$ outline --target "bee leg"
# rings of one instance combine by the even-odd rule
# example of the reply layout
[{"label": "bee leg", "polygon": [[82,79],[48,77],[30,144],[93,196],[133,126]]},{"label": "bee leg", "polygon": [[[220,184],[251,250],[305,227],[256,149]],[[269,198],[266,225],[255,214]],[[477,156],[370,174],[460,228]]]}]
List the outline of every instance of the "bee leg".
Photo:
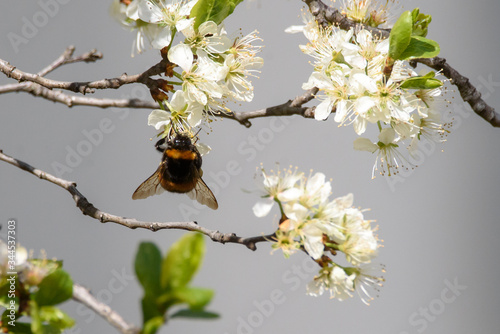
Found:
[{"label": "bee leg", "polygon": [[156,150],[157,150],[162,153],[166,150],[160,146],[164,145],[164,144],[166,140],[167,139],[163,138],[159,140],[158,140],[156,144],[155,145]]}]

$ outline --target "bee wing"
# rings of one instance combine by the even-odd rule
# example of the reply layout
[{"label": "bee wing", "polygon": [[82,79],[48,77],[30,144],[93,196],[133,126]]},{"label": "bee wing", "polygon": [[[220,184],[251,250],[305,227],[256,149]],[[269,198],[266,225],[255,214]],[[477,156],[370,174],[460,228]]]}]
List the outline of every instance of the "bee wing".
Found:
[{"label": "bee wing", "polygon": [[[212,192],[202,179],[200,176],[195,186],[191,191],[187,192],[187,194],[191,199],[195,200],[204,205],[205,205],[214,210],[218,209],[218,204],[216,198]],[[200,174],[202,173],[200,170]]]},{"label": "bee wing", "polygon": [[160,194],[166,190],[161,186],[160,182],[161,180],[161,176],[160,172],[162,165],[160,165],[156,171],[145,181],[136,189],[132,196],[132,200],[140,199],[144,199],[148,197],[156,194]]}]

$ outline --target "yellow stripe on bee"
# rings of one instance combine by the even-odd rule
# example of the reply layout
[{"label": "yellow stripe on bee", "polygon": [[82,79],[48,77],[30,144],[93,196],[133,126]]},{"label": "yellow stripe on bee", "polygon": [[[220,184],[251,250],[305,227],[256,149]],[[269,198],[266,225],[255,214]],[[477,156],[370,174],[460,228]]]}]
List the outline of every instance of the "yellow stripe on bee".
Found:
[{"label": "yellow stripe on bee", "polygon": [[187,150],[183,150],[183,151],[175,149],[168,149],[166,153],[168,158],[176,159],[191,160],[195,160],[196,156],[195,152]]}]

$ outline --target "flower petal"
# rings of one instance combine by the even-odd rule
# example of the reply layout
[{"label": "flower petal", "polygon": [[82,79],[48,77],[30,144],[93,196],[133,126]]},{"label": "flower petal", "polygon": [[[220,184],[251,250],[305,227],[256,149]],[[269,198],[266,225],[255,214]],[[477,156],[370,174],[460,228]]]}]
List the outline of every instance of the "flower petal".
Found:
[{"label": "flower petal", "polygon": [[305,26],[303,25],[293,25],[285,29],[286,34],[287,33],[294,34],[299,33],[304,31]]},{"label": "flower petal", "polygon": [[316,260],[320,258],[323,254],[324,249],[323,238],[323,232],[315,226],[311,224],[305,226],[302,230],[304,234],[304,247],[308,254]]},{"label": "flower petal", "polygon": [[298,199],[301,194],[302,193],[300,189],[296,188],[289,188],[291,189],[287,189],[278,194],[278,199],[283,202],[292,201],[294,201]]},{"label": "flower petal", "polygon": [[355,106],[355,110],[360,114],[364,114],[375,105],[375,100],[367,96],[363,96],[357,99],[356,98]]},{"label": "flower petal", "polygon": [[272,208],[274,204],[274,200],[271,198],[268,199],[263,201],[260,201],[254,205],[252,209],[255,216],[259,217],[263,217],[267,215],[269,213]]},{"label": "flower petal", "polygon": [[378,145],[377,145],[373,143],[367,138],[357,138],[354,142],[354,149],[356,150],[367,151],[372,153],[376,152],[379,148]]},{"label": "flower petal", "polygon": [[172,62],[180,66],[184,71],[188,71],[191,67],[194,59],[191,49],[188,45],[180,43],[169,50],[168,55],[168,59]]},{"label": "flower petal", "polygon": [[378,137],[381,142],[387,145],[393,143],[396,134],[393,128],[384,128],[381,132]]},{"label": "flower petal", "polygon": [[323,101],[316,107],[315,112],[315,119],[318,120],[325,120],[331,113],[334,104],[333,101],[329,99],[326,99]]},{"label": "flower petal", "polygon": [[373,94],[379,91],[378,90],[378,89],[376,81],[372,78],[363,73],[358,72],[358,73],[353,74],[353,79],[354,79],[363,86],[367,90],[371,93]]},{"label": "flower petal", "polygon": [[194,18],[189,18],[191,19],[183,19],[178,21],[175,26],[178,31],[182,31],[191,26],[194,24]]},{"label": "flower petal", "polygon": [[[133,1],[127,6],[126,11],[126,16],[133,20],[138,20],[139,18],[139,10],[138,3],[141,1]],[[119,1],[115,1],[118,3],[119,3]]]},{"label": "flower petal", "polygon": [[199,106],[199,108],[191,108],[191,111],[188,117],[188,123],[193,127],[194,127],[198,126],[203,118],[203,113],[202,106],[199,104],[195,102],[194,105]]},{"label": "flower petal", "polygon": [[154,39],[150,44],[154,47],[153,48],[161,50],[163,48],[169,45],[170,45],[172,34],[169,28],[163,28]]},{"label": "flower petal", "polygon": [[174,110],[179,111],[185,108],[186,102],[183,91],[178,90],[178,91],[175,92],[170,100],[170,104]]},{"label": "flower petal", "polygon": [[[138,4],[137,5],[138,16],[142,21],[150,23],[156,23],[160,22],[164,19],[163,14],[160,8],[156,4],[151,1],[137,0]],[[137,1],[133,1],[132,4],[135,2]]]},{"label": "flower petal", "polygon": [[201,155],[203,156],[207,154],[211,151],[211,147],[203,143],[199,142],[198,141],[195,145],[198,150],[200,154]]},{"label": "flower petal", "polygon": [[156,109],[152,111],[148,117],[148,125],[153,126],[158,130],[164,125],[170,123],[171,116],[170,113],[160,109]]}]

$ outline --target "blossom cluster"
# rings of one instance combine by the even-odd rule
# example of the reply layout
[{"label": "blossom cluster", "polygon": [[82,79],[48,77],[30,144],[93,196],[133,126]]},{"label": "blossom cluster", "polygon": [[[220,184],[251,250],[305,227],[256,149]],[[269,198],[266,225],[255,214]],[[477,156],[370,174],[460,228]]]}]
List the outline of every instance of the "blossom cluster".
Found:
[{"label": "blossom cluster", "polygon": [[[370,31],[363,29],[352,29],[345,31],[333,26],[326,28],[320,27],[309,12],[305,12],[303,16],[304,25],[291,27],[286,30],[291,33],[302,32],[308,40],[308,44],[299,46],[302,51],[313,58],[314,69],[307,82],[301,87],[306,90],[316,87],[320,90],[316,98],[320,101],[315,110],[315,119],[324,121],[334,112],[334,121],[342,125],[352,125],[357,135],[362,136],[371,127],[378,130],[378,138],[374,140],[362,137],[355,140],[354,149],[378,153],[372,173],[372,178],[378,167],[378,161],[381,161],[381,174],[391,175],[397,173],[399,168],[411,165],[408,159],[413,156],[418,149],[418,143],[423,138],[437,142],[442,142],[447,134],[449,125],[441,122],[441,111],[444,104],[442,82],[434,78],[433,71],[419,78],[431,78],[439,83],[438,87],[416,89],[414,85],[405,85],[405,81],[419,77],[404,61],[397,60],[389,67],[389,39],[376,38]],[[403,143],[409,152],[403,155],[399,150]],[[357,1],[362,4],[369,1]]]},{"label": "blossom cluster", "polygon": [[[193,134],[192,128],[198,126],[212,114],[231,113],[230,109],[225,105],[229,102],[249,102],[254,98],[253,87],[250,79],[263,66],[263,59],[256,56],[261,47],[251,44],[260,40],[256,31],[245,36],[230,38],[225,29],[223,23],[219,24],[209,20],[195,27],[195,18],[189,15],[198,0],[133,0],[123,1],[115,0],[112,7],[112,13],[124,26],[138,31],[134,46],[140,54],[145,48],[147,44],[167,55],[169,63],[173,65],[168,76],[177,80],[167,81],[165,86],[172,95],[169,103],[167,95],[160,101],[160,109],[153,110],[148,119],[148,124],[163,132],[164,137],[174,132],[187,132]],[[175,35],[181,35],[182,41],[174,45]]]},{"label": "blossom cluster", "polygon": [[[353,296],[353,292],[357,291],[363,301],[368,304],[373,297],[369,288],[377,290],[382,285],[383,279],[374,273],[376,268],[382,269],[371,262],[377,255],[380,244],[371,221],[364,219],[363,211],[354,207],[352,194],[330,200],[331,184],[321,172],[307,177],[296,169],[286,170],[268,173],[262,169],[264,194],[262,199],[252,208],[257,217],[265,217],[277,202],[281,212],[280,225],[273,238],[273,249],[281,249],[286,257],[300,250],[304,251],[321,266],[319,273],[307,287],[307,293],[316,297],[328,290],[332,298],[342,300]],[[349,266],[343,266],[333,261],[332,257],[340,252],[344,253]]]},{"label": "blossom cluster", "polygon": [[[8,245],[2,240],[0,240],[0,278],[6,277],[8,272],[18,271],[24,268],[28,255],[27,250],[21,246],[17,246],[16,251],[9,249]],[[13,268],[12,263],[15,263]]]},{"label": "blossom cluster", "polygon": [[[14,245],[10,239],[8,243],[0,239],[0,291],[4,292],[0,300],[0,305],[5,308],[0,325],[0,332],[5,333],[60,333],[74,326],[75,321],[64,312],[56,306],[71,298],[73,294],[73,282],[71,278],[62,268],[62,261],[47,259],[46,253],[42,250],[38,259],[33,258],[33,251],[28,252],[25,248],[18,244]],[[27,318],[31,321],[21,321]]]},{"label": "blossom cluster", "polygon": [[10,277],[12,272],[18,273],[19,280],[25,285],[31,287],[37,287],[44,278],[60,266],[60,263],[54,260],[47,259],[44,251],[41,252],[41,259],[33,259],[30,251],[30,255],[25,247],[18,245],[14,251],[10,249],[4,241],[0,240],[0,285],[4,284],[5,280]]},{"label": "blossom cluster", "polygon": [[396,0],[376,1],[378,0],[342,0],[341,7],[341,12],[350,19],[356,22],[364,24],[369,26],[383,28],[389,28],[394,15],[398,10],[400,6]]}]

